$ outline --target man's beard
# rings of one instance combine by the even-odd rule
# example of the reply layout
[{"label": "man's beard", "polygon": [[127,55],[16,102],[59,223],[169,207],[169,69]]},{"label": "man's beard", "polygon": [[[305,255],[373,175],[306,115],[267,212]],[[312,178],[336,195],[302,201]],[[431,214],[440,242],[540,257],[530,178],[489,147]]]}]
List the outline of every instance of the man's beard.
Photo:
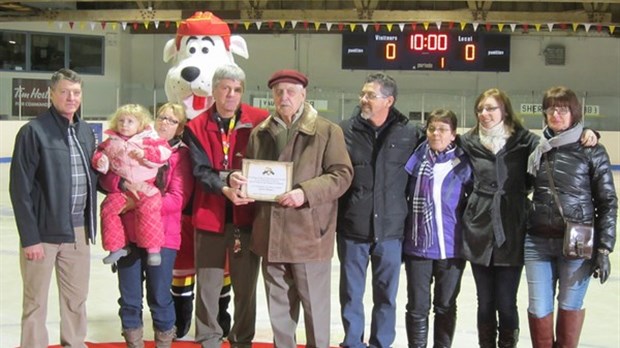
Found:
[{"label": "man's beard", "polygon": [[363,119],[366,120],[370,119],[372,117],[372,113],[369,111],[367,111],[361,110],[361,112],[360,114]]}]

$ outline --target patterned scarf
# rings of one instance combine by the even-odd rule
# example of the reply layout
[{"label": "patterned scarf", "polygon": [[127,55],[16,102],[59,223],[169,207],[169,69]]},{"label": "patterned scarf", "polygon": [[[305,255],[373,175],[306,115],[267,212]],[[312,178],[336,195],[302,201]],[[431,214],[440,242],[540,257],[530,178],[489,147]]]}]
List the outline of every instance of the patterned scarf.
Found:
[{"label": "patterned scarf", "polygon": [[412,205],[412,236],[416,247],[420,241],[424,243],[423,248],[426,249],[433,245],[433,238],[435,211],[433,199],[433,168],[439,157],[441,162],[445,161],[444,156],[453,154],[455,146],[452,142],[444,151],[438,154],[429,148],[428,143],[425,143],[425,152],[420,165],[411,201]]},{"label": "patterned scarf", "polygon": [[541,157],[545,153],[549,151],[553,148],[577,142],[580,138],[583,131],[583,123],[577,123],[571,128],[563,132],[556,134],[546,126],[543,132],[544,136],[531,154],[528,159],[528,173],[535,175],[540,166]]}]

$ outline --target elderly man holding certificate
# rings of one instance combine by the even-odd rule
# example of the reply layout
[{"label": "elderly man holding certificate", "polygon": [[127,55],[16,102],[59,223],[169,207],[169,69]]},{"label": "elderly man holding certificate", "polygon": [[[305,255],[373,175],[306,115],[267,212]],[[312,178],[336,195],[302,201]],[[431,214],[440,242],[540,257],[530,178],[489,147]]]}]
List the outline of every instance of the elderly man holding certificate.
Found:
[{"label": "elderly man holding certificate", "polygon": [[[303,307],[307,341],[305,345],[313,347],[328,347],[330,340],[330,303],[331,261],[334,249],[337,207],[337,199],[350,187],[353,171],[346,148],[342,131],[339,126],[319,116],[317,112],[309,103],[305,102],[308,79],[301,73],[294,70],[282,70],[273,74],[269,82],[275,104],[275,111],[252,131],[245,158],[266,161],[274,161],[270,164],[255,162],[246,174],[258,168],[262,177],[273,176],[276,180],[265,179],[258,180],[258,185],[277,186],[278,181],[287,176],[286,163],[292,162],[291,189],[270,199],[257,201],[251,246],[253,251],[263,257],[262,268],[275,347],[296,347],[295,333],[300,311],[300,303]],[[231,175],[231,187],[248,185],[247,191],[252,191],[256,181],[236,172]]]}]

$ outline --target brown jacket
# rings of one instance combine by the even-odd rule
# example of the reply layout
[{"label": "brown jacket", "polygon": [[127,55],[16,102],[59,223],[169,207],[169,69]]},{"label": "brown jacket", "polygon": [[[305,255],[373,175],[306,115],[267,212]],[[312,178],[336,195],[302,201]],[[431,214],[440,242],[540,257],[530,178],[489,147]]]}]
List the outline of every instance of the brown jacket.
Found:
[{"label": "brown jacket", "polygon": [[298,129],[279,156],[276,152],[275,133],[278,129],[273,114],[256,127],[251,133],[245,158],[266,160],[293,161],[293,188],[301,188],[304,192],[306,201],[300,208],[285,208],[276,203],[262,202],[257,203],[252,235],[252,250],[260,256],[266,257],[268,262],[295,263],[329,260],[333,255],[338,199],[349,187],[352,179],[353,170],[346,148],[341,127],[319,116],[309,103],[305,103]]}]

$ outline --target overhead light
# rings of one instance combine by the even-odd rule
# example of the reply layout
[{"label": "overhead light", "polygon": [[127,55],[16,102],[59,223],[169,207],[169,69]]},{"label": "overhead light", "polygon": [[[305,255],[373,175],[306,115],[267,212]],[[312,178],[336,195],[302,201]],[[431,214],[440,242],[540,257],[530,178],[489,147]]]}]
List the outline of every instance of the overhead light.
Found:
[{"label": "overhead light", "polygon": [[16,44],[16,41],[12,40],[11,40],[8,41],[9,44],[14,44],[12,45]]}]

